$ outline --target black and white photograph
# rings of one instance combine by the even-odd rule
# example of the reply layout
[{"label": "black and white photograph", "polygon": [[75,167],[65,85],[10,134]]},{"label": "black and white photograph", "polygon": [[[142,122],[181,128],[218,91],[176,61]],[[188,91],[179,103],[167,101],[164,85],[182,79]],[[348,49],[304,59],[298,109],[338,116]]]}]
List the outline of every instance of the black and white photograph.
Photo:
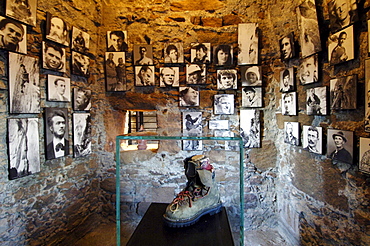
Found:
[{"label": "black and white photograph", "polygon": [[82,88],[74,88],[73,93],[74,110],[77,111],[89,111],[91,108],[91,98],[92,92],[90,89]]},{"label": "black and white photograph", "polygon": [[315,0],[305,0],[302,4],[297,7],[296,11],[298,20],[299,32],[299,39],[301,51],[302,58],[312,55],[321,51],[322,50],[320,36],[318,21],[317,16]]},{"label": "black and white photograph", "polygon": [[9,141],[8,145],[9,155],[9,179],[11,180],[19,178],[30,175],[35,173],[40,172],[39,142],[39,137],[38,118],[18,118],[16,119],[8,119],[8,137]]},{"label": "black and white photograph", "polygon": [[89,73],[90,73],[89,69],[90,63],[90,58],[87,56],[77,52],[72,51],[72,74],[80,76],[89,77]]},{"label": "black and white photograph", "polygon": [[300,144],[300,140],[299,135],[300,137],[299,126],[299,122],[284,122],[284,142],[292,145],[299,146]]},{"label": "black and white photograph", "polygon": [[322,127],[310,126],[304,125],[303,128],[303,143],[302,143],[304,150],[306,150],[313,153],[319,154],[323,154],[323,148],[322,144],[323,142],[323,138]]},{"label": "black and white photograph", "polygon": [[9,52],[9,87],[10,113],[40,113],[40,93],[39,74],[38,59],[28,56]]},{"label": "black and white photograph", "polygon": [[287,93],[283,93],[282,96],[282,114],[285,115],[292,116],[297,115],[297,92],[291,92]]},{"label": "black and white photograph", "polygon": [[224,69],[222,70],[217,70],[217,88],[218,90],[237,89],[237,70],[235,69]]},{"label": "black and white photograph", "polygon": [[55,16],[49,13],[47,13],[46,18],[46,39],[50,40],[57,43],[65,46],[69,46],[70,40],[69,41],[70,28],[68,24],[61,18],[57,16]]},{"label": "black and white photograph", "polygon": [[327,115],[327,88],[328,87],[324,86],[323,87],[319,87],[311,88],[307,89],[306,105],[306,109],[307,115]]},{"label": "black and white photograph", "polygon": [[234,94],[216,94],[218,95],[214,95],[214,114],[234,114]]},{"label": "black and white photograph", "polygon": [[71,46],[72,50],[82,53],[87,53],[89,49],[90,41],[90,35],[86,32],[85,32],[74,26],[72,28],[72,39]]},{"label": "black and white photograph", "polygon": [[[239,142],[237,141],[225,141],[225,150],[236,151],[239,147]],[[234,132],[230,131],[220,130],[215,130],[214,132],[214,136],[217,137],[234,137]]]},{"label": "black and white photograph", "polygon": [[347,76],[334,79],[330,80],[330,101],[331,109],[356,109],[357,103],[357,75],[349,75],[351,76]]},{"label": "black and white photograph", "polygon": [[260,66],[241,66],[240,69],[241,76],[241,80],[242,86],[262,86],[262,67]]},{"label": "black and white photograph", "polygon": [[4,51],[0,50],[0,90],[5,89],[7,88],[8,74],[8,55],[6,51]]},{"label": "black and white photograph", "polygon": [[211,44],[209,43],[191,43],[191,62],[197,64],[209,64],[211,60]]},{"label": "black and white photograph", "polygon": [[166,43],[164,49],[163,48],[164,59],[164,63],[173,64],[179,63],[183,63],[184,62],[184,58],[183,43]]},{"label": "black and white photograph", "polygon": [[37,0],[6,0],[6,13],[5,11],[6,16],[10,17],[28,25],[35,26],[36,26],[37,6]]},{"label": "black and white photograph", "polygon": [[155,67],[153,66],[144,65],[142,66],[135,66],[135,86],[154,86],[155,84]]},{"label": "black and white photograph", "polygon": [[295,77],[294,68],[292,67],[284,69],[280,73],[280,92],[287,92],[294,91],[295,89]]},{"label": "black and white photograph", "polygon": [[26,26],[12,19],[0,16],[0,49],[4,49],[9,51],[18,52],[23,54],[27,54],[27,30]]},{"label": "black and white photograph", "polygon": [[295,44],[294,39],[294,35],[295,34],[291,33],[279,40],[281,57],[281,60],[286,61],[287,61],[292,58],[296,57]]},{"label": "black and white photograph", "polygon": [[240,112],[240,137],[242,137],[244,145],[244,148],[259,148],[261,140],[260,139],[260,112],[259,110],[249,109],[241,109]]},{"label": "black and white photograph", "polygon": [[179,87],[179,67],[162,67],[161,66],[159,75],[160,83],[160,87]]},{"label": "black and white photograph", "polygon": [[209,129],[219,129],[217,130],[224,129],[229,129],[229,124],[228,126],[229,121],[227,120],[210,120],[209,123]]},{"label": "black and white photograph", "polygon": [[43,41],[42,43],[43,63],[43,68],[46,69],[55,71],[60,72],[66,72],[66,54],[65,49],[57,45]]},{"label": "black and white photograph", "polygon": [[47,160],[58,158],[69,155],[68,125],[68,115],[67,117],[68,109],[66,108],[45,108],[45,125],[46,131],[45,129],[46,157]]},{"label": "black and white photograph", "polygon": [[206,84],[206,65],[204,64],[186,64],[186,83],[189,84]]},{"label": "black and white photograph", "polygon": [[51,101],[69,102],[71,101],[71,97],[70,92],[71,92],[70,85],[70,78],[68,78],[49,74],[47,75],[48,85],[48,100]]},{"label": "black and white photograph", "polygon": [[370,59],[366,59],[365,62],[365,102],[365,130],[366,132],[370,132]]},{"label": "black and white photograph", "polygon": [[154,65],[153,60],[153,49],[152,45],[145,44],[142,44],[138,45],[134,45],[133,51],[134,59],[134,65]]},{"label": "black and white photograph", "polygon": [[180,107],[187,106],[199,106],[199,88],[197,87],[179,87],[179,105]]},{"label": "black and white photograph", "polygon": [[332,33],[344,28],[352,24],[358,20],[357,7],[357,5],[356,0],[333,0],[328,2],[328,6],[330,25],[330,29]]},{"label": "black and white photograph", "polygon": [[354,47],[353,26],[350,26],[340,31],[329,36],[328,41],[328,58],[330,62],[331,65],[334,65],[349,61],[354,59]]},{"label": "black and white photograph", "polygon": [[318,55],[316,54],[300,60],[300,64],[298,74],[299,80],[302,85],[304,85],[318,82],[318,70],[319,72],[318,65]]},{"label": "black and white photograph", "polygon": [[128,50],[128,46],[127,31],[123,31],[119,30],[120,31],[107,31],[107,51],[110,52],[127,52]]},{"label": "black and white photograph", "polygon": [[242,107],[262,107],[262,87],[243,87],[242,92]]},{"label": "black and white photograph", "polygon": [[74,157],[82,157],[91,154],[92,149],[91,148],[91,117],[90,113],[74,113],[73,116],[73,147]]},{"label": "black and white photograph", "polygon": [[360,137],[359,157],[359,171],[369,174],[370,174],[370,138],[366,138]]},{"label": "black and white photograph", "polygon": [[259,56],[258,58],[259,50],[259,33],[258,24],[256,23],[240,23],[242,24],[238,24],[238,65],[258,64]]},{"label": "black and white photograph", "polygon": [[352,164],[353,162],[353,133],[352,131],[348,131],[332,129],[328,129],[327,136],[327,157],[332,159],[334,165],[336,161]]},{"label": "black and white photograph", "polygon": [[126,76],[125,53],[126,52],[106,52],[105,55],[105,65],[106,85],[107,91],[123,91],[127,90]]},{"label": "black and white photograph", "polygon": [[[202,136],[202,113],[200,112],[184,112],[182,113],[183,131],[183,136],[195,137],[199,137]],[[200,140],[183,140],[183,150],[202,150],[202,141]]]},{"label": "black and white photograph", "polygon": [[217,66],[225,66],[225,67],[234,65],[233,64],[233,47],[230,45],[225,44],[221,44],[214,47],[213,58],[213,64]]}]

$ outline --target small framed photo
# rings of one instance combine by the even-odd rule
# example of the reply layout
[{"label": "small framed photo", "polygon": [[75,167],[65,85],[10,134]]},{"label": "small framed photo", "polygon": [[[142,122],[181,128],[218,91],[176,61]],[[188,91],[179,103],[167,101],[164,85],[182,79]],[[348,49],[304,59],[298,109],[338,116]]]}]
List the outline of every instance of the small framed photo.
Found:
[{"label": "small framed photo", "polygon": [[[27,30],[26,26],[12,19],[0,16],[0,32],[4,34],[0,35],[2,36],[0,44],[0,48],[3,49],[14,52],[22,53],[23,54],[27,54]],[[8,36],[11,35],[11,38]]]},{"label": "small framed photo", "polygon": [[365,130],[366,132],[370,132],[370,59],[366,59],[365,62]]},{"label": "small framed photo", "polygon": [[303,85],[314,83],[318,82],[318,70],[319,72],[318,63],[318,55],[316,54],[300,60],[300,64],[298,73],[300,82]]},{"label": "small framed photo", "polygon": [[358,20],[357,7],[357,5],[356,0],[333,0],[328,2],[329,17],[330,25],[331,32],[336,32],[341,29],[353,23]]},{"label": "small framed photo", "polygon": [[238,45],[239,49],[238,60],[238,65],[249,65],[249,64],[253,65],[258,64],[259,56],[258,58],[259,50],[259,33],[258,24],[256,23],[240,23],[242,24],[238,24]]},{"label": "small framed photo", "polygon": [[105,55],[105,67],[106,81],[106,85],[107,91],[125,91],[127,86],[126,81],[126,75],[125,56],[125,52],[106,52]]},{"label": "small framed photo", "polygon": [[69,46],[70,41],[69,38],[70,28],[69,26],[63,19],[53,15],[49,13],[47,13],[46,18],[46,39],[50,40],[57,43],[65,46]]},{"label": "small framed photo", "polygon": [[291,33],[290,34],[286,36],[279,40],[281,57],[281,60],[286,61],[296,56],[295,48],[294,35],[295,34]]},{"label": "small framed photo", "polygon": [[262,86],[262,71],[261,66],[241,66],[240,69],[242,86]]},{"label": "small framed photo", "polygon": [[347,131],[332,129],[328,129],[327,138],[327,157],[333,160],[334,163],[334,161],[338,161],[347,163],[352,164],[353,162],[353,132],[351,131]]},{"label": "small framed photo", "polygon": [[282,70],[280,73],[280,91],[283,92],[289,92],[295,90],[295,84],[294,77],[295,79],[294,69],[293,67]]},{"label": "small framed photo", "polygon": [[160,70],[160,87],[179,87],[179,67],[161,67]]},{"label": "small framed photo", "polygon": [[260,112],[259,110],[251,109],[241,109],[240,112],[240,136],[241,136],[243,140],[244,148],[259,148],[261,143],[260,134],[261,130],[260,129]]},{"label": "small framed photo", "polygon": [[128,52],[127,31],[123,31],[119,30],[121,31],[107,31],[107,51],[110,52]]},{"label": "small framed photo", "polygon": [[191,61],[192,63],[201,64],[209,64],[211,60],[211,44],[209,43],[191,43]]},{"label": "small framed photo", "polygon": [[[192,137],[202,136],[202,113],[200,112],[183,112],[182,115],[182,122],[183,136],[187,136]],[[200,140],[183,140],[183,149],[186,150],[202,150],[202,141]]]},{"label": "small framed photo", "polygon": [[233,64],[233,48],[231,45],[221,44],[223,45],[218,45],[214,47],[213,58],[213,64],[217,66],[232,66]]},{"label": "small framed photo", "polygon": [[74,113],[73,116],[73,147],[74,157],[81,157],[89,155],[92,151],[91,144],[91,117],[90,113]]},{"label": "small framed photo", "polygon": [[89,69],[90,64],[90,60],[88,56],[81,54],[77,52],[72,51],[72,74],[80,76],[88,77],[90,72]]},{"label": "small framed photo", "polygon": [[134,45],[133,53],[134,55],[135,60],[134,65],[154,65],[153,60],[153,49],[152,45],[145,44],[141,44],[139,45]]},{"label": "small framed photo", "polygon": [[303,144],[304,150],[306,150],[313,153],[319,154],[323,154],[323,150],[322,141],[323,143],[322,127],[309,126],[305,125],[303,127]]},{"label": "small framed photo", "polygon": [[70,80],[71,79],[63,77],[49,74],[47,75],[48,85],[48,100],[50,101],[54,101],[67,102],[71,101],[70,91]]},{"label": "small framed photo", "polygon": [[219,94],[214,96],[214,113],[217,114],[234,114],[234,94]]},{"label": "small framed photo", "polygon": [[19,178],[30,175],[35,173],[40,172],[39,142],[39,127],[37,118],[18,118],[16,119],[8,119],[8,138],[9,162],[10,160],[9,169],[9,179],[11,180]]},{"label": "small framed photo", "polygon": [[90,39],[90,35],[86,32],[85,32],[74,26],[73,25],[72,32],[72,50],[82,53],[87,53],[89,49]]},{"label": "small framed photo", "polygon": [[360,141],[359,158],[359,169],[360,171],[365,173],[370,174],[370,138],[366,138],[360,137]]},{"label": "small framed photo", "polygon": [[80,88],[74,88],[73,92],[74,98],[73,103],[74,101],[74,110],[79,111],[89,111],[91,108],[91,97],[92,93],[90,89]]},{"label": "small framed photo", "polygon": [[292,115],[297,115],[297,92],[290,92],[288,93],[283,93],[282,96],[282,114],[285,115],[294,116]]},{"label": "small framed photo", "polygon": [[154,86],[155,84],[155,75],[154,77],[155,67],[153,66],[144,65],[142,66],[135,66],[135,85],[138,86]]},{"label": "small framed photo", "polygon": [[356,75],[352,75],[330,80],[330,99],[331,109],[356,109],[357,103],[357,75],[355,74]]},{"label": "small framed photo", "polygon": [[224,69],[222,70],[217,70],[217,88],[218,90],[237,89],[237,70],[235,69]]},{"label": "small framed photo", "polygon": [[299,146],[300,142],[299,135],[300,137],[299,126],[299,122],[284,122],[284,142],[292,145]]},{"label": "small framed photo", "polygon": [[227,120],[210,120],[209,123],[209,129],[219,129],[217,130],[223,129],[227,129],[228,131],[229,127],[229,124],[228,126],[229,121]]},{"label": "small framed photo", "polygon": [[184,58],[183,43],[167,43],[164,48],[163,52],[164,56],[164,63],[173,64],[179,63],[183,63],[184,62]]},{"label": "small framed photo", "polygon": [[199,88],[197,87],[179,87],[179,106],[199,106]]},{"label": "small framed photo", "polygon": [[242,92],[242,107],[262,107],[262,87],[243,87]]},{"label": "small framed photo", "polygon": [[36,26],[37,6],[37,0],[6,0],[6,13],[5,11],[6,16],[10,17],[28,25],[35,26]]},{"label": "small framed photo", "polygon": [[187,84],[206,84],[206,65],[204,64],[187,64],[186,67],[186,78]]},{"label": "small framed photo", "polygon": [[66,72],[66,54],[65,49],[57,45],[43,41],[42,43],[43,63],[43,68],[46,69],[55,71],[60,72]]},{"label": "small framed photo", "polygon": [[318,87],[307,89],[307,93],[306,104],[307,115],[327,115],[327,87],[323,86],[324,87]]},{"label": "small framed photo", "polygon": [[[215,130],[214,132],[214,136],[217,137],[234,137],[234,132],[230,131],[220,130]],[[227,150],[236,151],[239,147],[239,142],[237,141],[225,141],[225,150]]]},{"label": "small framed photo", "polygon": [[353,25],[352,25],[340,31],[329,36],[328,43],[328,58],[330,62],[331,65],[334,65],[349,61],[354,59],[354,38]]}]

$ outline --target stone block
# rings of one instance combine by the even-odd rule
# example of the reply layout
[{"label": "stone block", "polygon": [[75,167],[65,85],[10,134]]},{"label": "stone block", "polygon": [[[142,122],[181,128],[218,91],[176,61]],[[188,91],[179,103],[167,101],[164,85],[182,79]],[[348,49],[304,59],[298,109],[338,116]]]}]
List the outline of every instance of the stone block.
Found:
[{"label": "stone block", "polygon": [[102,180],[100,183],[100,188],[101,188],[105,191],[112,193],[115,193],[116,189],[116,179],[114,178],[109,178]]},{"label": "stone block", "polygon": [[[277,157],[276,159],[277,154],[277,150],[274,142],[270,141],[263,140],[262,143],[262,148],[254,148],[250,150],[249,154],[250,160],[255,166],[257,168],[263,171],[264,171],[268,170],[272,168],[276,165]],[[267,156],[266,153],[270,153]]]},{"label": "stone block", "polygon": [[220,1],[216,0],[202,0],[198,1],[186,0],[182,0],[178,1],[173,1],[171,4],[170,9],[173,11],[193,11],[206,10],[210,11],[219,9],[224,7],[224,3]]},{"label": "stone block", "polygon": [[239,16],[231,14],[229,14],[224,16],[223,15],[222,21],[223,19],[223,24],[224,26],[235,25],[239,25],[237,24],[242,23],[242,19]]},{"label": "stone block", "polygon": [[201,19],[202,23],[203,26],[216,27],[221,27],[222,25],[222,20],[221,18],[211,17],[204,17]]}]

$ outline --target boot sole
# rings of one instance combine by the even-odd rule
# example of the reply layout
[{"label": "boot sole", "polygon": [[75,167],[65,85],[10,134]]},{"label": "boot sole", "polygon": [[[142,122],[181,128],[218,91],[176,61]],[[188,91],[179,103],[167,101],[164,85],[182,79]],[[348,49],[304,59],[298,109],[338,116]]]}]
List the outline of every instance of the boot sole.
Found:
[{"label": "boot sole", "polygon": [[169,227],[176,228],[187,227],[192,225],[199,221],[199,219],[203,216],[208,214],[211,216],[220,212],[222,207],[222,205],[221,203],[216,206],[216,207],[208,209],[202,212],[198,215],[193,218],[189,219],[185,221],[171,221],[166,218],[167,217],[163,217],[164,219],[164,224]]}]

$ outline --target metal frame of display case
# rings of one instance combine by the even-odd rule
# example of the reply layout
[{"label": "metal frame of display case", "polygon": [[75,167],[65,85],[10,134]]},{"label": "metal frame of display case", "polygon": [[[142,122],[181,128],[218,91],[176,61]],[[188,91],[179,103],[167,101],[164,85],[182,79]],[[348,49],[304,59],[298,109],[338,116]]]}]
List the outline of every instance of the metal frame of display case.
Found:
[{"label": "metal frame of display case", "polygon": [[240,137],[196,137],[174,136],[117,136],[116,139],[116,224],[117,246],[121,246],[121,229],[120,206],[120,167],[121,163],[120,158],[120,154],[121,150],[120,143],[121,140],[202,140],[235,141],[239,141],[239,150],[240,176],[240,245],[243,246],[244,244],[244,166],[243,162],[244,158],[244,154],[243,139]]}]

